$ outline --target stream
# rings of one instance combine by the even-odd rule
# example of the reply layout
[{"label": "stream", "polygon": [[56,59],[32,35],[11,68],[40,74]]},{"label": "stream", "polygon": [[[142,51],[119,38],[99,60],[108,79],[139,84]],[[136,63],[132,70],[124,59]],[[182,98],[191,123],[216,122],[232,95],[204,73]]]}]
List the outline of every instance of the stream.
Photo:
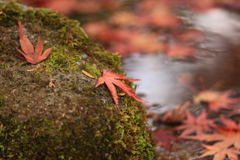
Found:
[{"label": "stream", "polygon": [[197,55],[192,59],[172,59],[161,53],[157,54],[143,54],[136,53],[123,61],[123,69],[128,73],[127,77],[140,79],[142,80],[135,83],[139,85],[136,92],[143,99],[149,101],[148,106],[154,106],[149,109],[148,112],[163,113],[190,99],[193,95],[193,92],[177,79],[179,76],[183,77],[184,81],[192,85],[200,91],[201,89],[198,79],[199,75],[203,78],[206,89],[224,90],[239,87],[240,83],[240,25],[239,16],[222,9],[213,9],[200,14],[195,14],[190,18],[196,28],[204,32],[204,41],[199,46],[200,49],[197,50]]}]

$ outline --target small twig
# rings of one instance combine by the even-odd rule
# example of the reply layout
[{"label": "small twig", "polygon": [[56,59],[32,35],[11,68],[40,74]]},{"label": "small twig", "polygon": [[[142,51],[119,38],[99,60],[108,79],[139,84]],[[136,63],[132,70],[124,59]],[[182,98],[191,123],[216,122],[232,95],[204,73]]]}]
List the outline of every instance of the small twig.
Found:
[{"label": "small twig", "polygon": [[82,70],[82,74],[83,73],[87,76],[91,78],[95,78],[94,79],[96,78],[89,73],[84,70]]},{"label": "small twig", "polygon": [[29,72],[35,71],[40,68],[43,67],[39,64],[38,63],[37,67],[29,70],[25,70]]},{"label": "small twig", "polygon": [[49,87],[52,88],[52,87],[56,88],[55,84],[53,82],[55,79],[50,78]]},{"label": "small twig", "polygon": [[200,77],[199,75],[198,80],[199,82],[203,91],[206,90],[204,83],[204,81],[201,75]]}]

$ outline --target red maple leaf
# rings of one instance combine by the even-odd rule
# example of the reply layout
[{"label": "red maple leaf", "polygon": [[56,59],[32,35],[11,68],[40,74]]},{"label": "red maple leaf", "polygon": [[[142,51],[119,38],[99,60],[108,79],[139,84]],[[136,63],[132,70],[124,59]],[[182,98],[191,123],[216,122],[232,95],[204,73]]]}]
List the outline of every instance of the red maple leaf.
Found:
[{"label": "red maple leaf", "polygon": [[172,142],[177,141],[183,141],[179,138],[174,136],[173,134],[173,130],[169,130],[159,129],[153,133],[154,137],[154,141],[158,144],[165,148],[170,149],[171,145]]},{"label": "red maple leaf", "polygon": [[[38,38],[38,41],[35,50],[32,44],[28,38],[26,36],[23,31],[22,24],[21,26],[21,22],[19,19],[18,24],[18,28],[20,36],[20,38],[19,40],[22,51],[18,49],[13,45],[13,47],[25,58],[17,56],[19,58],[28,62],[32,64],[36,64],[47,58],[51,52],[53,47],[49,48],[43,52],[43,41],[41,37]],[[10,42],[11,40],[9,36]]]},{"label": "red maple leaf", "polygon": [[118,97],[116,89],[114,85],[118,86],[121,90],[136,100],[140,102],[147,103],[149,103],[148,102],[141,99],[136,96],[135,94],[128,85],[121,81],[120,80],[128,81],[131,82],[135,81],[139,81],[139,79],[129,79],[124,76],[120,74],[115,73],[111,73],[112,69],[109,70],[105,69],[103,71],[102,77],[98,78],[98,80],[95,87],[97,87],[102,84],[105,83],[107,86],[113,99],[117,109],[119,110],[118,105]]}]

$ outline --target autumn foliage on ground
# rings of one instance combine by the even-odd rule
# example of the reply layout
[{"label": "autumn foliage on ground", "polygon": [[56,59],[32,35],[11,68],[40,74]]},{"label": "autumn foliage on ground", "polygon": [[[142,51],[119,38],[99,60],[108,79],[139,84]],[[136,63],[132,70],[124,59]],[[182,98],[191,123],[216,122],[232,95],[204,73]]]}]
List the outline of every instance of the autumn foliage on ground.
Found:
[{"label": "autumn foliage on ground", "polygon": [[[200,91],[192,100],[192,102],[188,101],[181,105],[179,105],[173,110],[168,111],[165,115],[159,115],[152,113],[147,116],[159,122],[167,124],[181,124],[169,130],[158,129],[154,132],[155,142],[161,146],[171,150],[170,144],[176,143],[180,140],[197,140],[202,142],[203,149],[199,152],[198,158],[209,156],[213,156],[213,160],[225,160],[225,156],[226,157],[231,160],[238,160],[238,155],[240,155],[240,119],[238,118],[240,114],[240,104],[239,91],[237,90],[219,91],[209,90]],[[191,108],[191,104],[196,105],[200,105],[200,112],[194,114],[190,112]],[[173,134],[176,130],[181,134]]]}]

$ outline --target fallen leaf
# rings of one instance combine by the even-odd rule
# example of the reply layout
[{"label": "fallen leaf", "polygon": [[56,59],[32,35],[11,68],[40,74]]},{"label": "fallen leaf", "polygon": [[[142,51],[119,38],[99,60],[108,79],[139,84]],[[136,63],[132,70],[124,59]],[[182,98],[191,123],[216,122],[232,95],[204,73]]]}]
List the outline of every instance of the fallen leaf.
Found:
[{"label": "fallen leaf", "polygon": [[222,93],[218,91],[209,90],[205,90],[198,93],[198,94],[193,97],[193,102],[196,104],[200,104],[202,102],[209,102],[207,103],[211,102],[209,103],[216,101],[217,101],[222,98],[220,98]]},{"label": "fallen leaf", "polygon": [[134,52],[138,51],[138,47],[130,44],[128,43],[119,42],[115,43],[113,42],[111,45],[111,46],[108,50],[113,53],[118,52],[120,53],[122,59],[123,57],[123,59],[131,55],[130,53],[134,53]]},{"label": "fallen leaf", "polygon": [[175,128],[178,130],[185,130],[181,133],[180,137],[184,137],[192,133],[196,132],[197,135],[200,135],[204,133],[204,131],[210,131],[213,129],[210,127],[214,127],[215,125],[213,120],[207,119],[207,114],[204,110],[198,117],[194,117],[190,112],[186,111],[187,120],[183,120],[183,123],[185,123]]},{"label": "fallen leaf", "polygon": [[150,113],[145,116],[148,118],[154,119],[153,120],[154,122],[158,122],[162,121],[162,120],[161,116],[155,113]]},{"label": "fallen leaf", "polygon": [[145,25],[152,26],[150,27],[154,26],[162,28],[174,28],[180,25],[181,21],[181,19],[177,17],[172,9],[171,5],[167,4],[168,3],[153,0],[144,1],[143,2],[138,5],[140,5],[139,9],[141,10],[142,16],[141,14],[141,19]]},{"label": "fallen leaf", "polygon": [[166,46],[165,42],[162,42],[158,41],[158,35],[156,34],[150,34],[136,33],[129,38],[127,42],[131,45],[138,49],[138,51],[139,51],[143,53],[153,53],[160,52],[164,50],[165,50]]},{"label": "fallen leaf", "polygon": [[136,14],[129,12],[118,12],[114,14],[109,18],[109,22],[115,25],[122,26],[136,26],[141,25],[140,21],[139,16],[136,15]]},{"label": "fallen leaf", "polygon": [[93,22],[89,22],[83,25],[82,26],[86,33],[90,36],[95,39],[95,38],[99,38],[97,37],[102,33],[103,33],[107,32],[110,28],[108,25],[101,21],[91,21]]},{"label": "fallen leaf", "polygon": [[218,141],[222,139],[225,139],[226,137],[225,135],[217,133],[213,133],[215,134],[202,134],[191,136],[184,136],[184,139],[190,139],[202,141],[206,141],[209,142],[214,141]]},{"label": "fallen leaf", "polygon": [[187,107],[190,105],[190,101],[186,101],[185,103],[181,105],[179,104],[174,110],[170,110],[165,113],[162,119],[165,123],[178,123],[182,121],[186,118],[186,112],[185,112]]},{"label": "fallen leaf", "polygon": [[220,141],[217,143],[220,143],[222,147],[228,148],[229,147],[233,145],[235,147],[239,150],[240,148],[240,124],[237,124],[233,121],[232,120],[221,117],[221,119],[225,127],[221,126],[217,126],[213,127],[220,133],[208,134],[202,134],[194,136],[186,136],[183,138],[205,141],[209,142],[214,141]]},{"label": "fallen leaf", "polygon": [[[226,117],[221,116],[221,120],[222,122],[225,126],[226,127],[230,129],[231,130],[235,130],[240,131],[240,123],[237,124],[236,122],[230,119],[224,118]],[[240,146],[239,147],[240,149]]]},{"label": "fallen leaf", "polygon": [[203,84],[203,80],[200,76],[199,79],[200,83],[203,89],[203,91],[199,91],[189,83],[187,82],[186,81],[184,77],[180,75],[179,77],[178,75],[178,80],[188,88],[194,92],[196,94],[193,98],[193,103],[197,104],[201,104],[202,102],[207,103],[209,110],[217,112],[221,109],[231,109],[237,105],[240,101],[240,99],[238,98],[231,98],[231,96],[233,92],[232,90],[222,91],[222,92],[211,90],[206,90]]},{"label": "fallen leaf", "polygon": [[230,119],[229,119],[222,117],[221,118],[222,123],[226,126],[225,127],[219,126],[215,127],[216,130],[222,134],[226,136],[225,137],[219,140],[222,140],[220,141],[227,145],[228,146],[234,145],[234,147],[236,147],[239,151],[240,147],[240,124],[238,124]]},{"label": "fallen leaf", "polygon": [[180,32],[175,33],[175,35],[173,32],[173,36],[180,42],[199,42],[203,40],[203,36],[201,32],[199,30],[193,29],[187,29],[187,30]]},{"label": "fallen leaf", "polygon": [[121,1],[111,0],[102,0],[99,2],[101,2],[100,7],[101,5],[101,8],[106,9],[115,10],[113,11],[117,10],[118,7],[120,7],[120,5],[122,2]]},{"label": "fallen leaf", "polygon": [[217,7],[217,1],[215,0],[200,0],[202,1],[197,0],[188,1],[190,2],[190,4],[191,8],[195,11],[201,12],[205,12],[209,10]]},{"label": "fallen leaf", "polygon": [[171,145],[172,142],[175,141],[181,141],[181,139],[173,135],[173,131],[171,130],[158,129],[158,130],[153,133],[154,137],[154,141],[158,144],[165,148],[170,149]]},{"label": "fallen leaf", "polygon": [[196,95],[193,100],[195,104],[198,104],[202,102],[207,102],[208,106],[208,108],[212,111],[218,112],[221,109],[232,109],[239,101],[239,99],[237,98],[230,98],[230,96],[232,92],[232,90],[227,91],[223,92],[219,92],[210,90],[205,90]]},{"label": "fallen leaf", "polygon": [[48,0],[45,6],[43,7],[48,8],[61,14],[65,15],[69,15],[72,11],[73,10],[74,10],[78,3],[78,1],[76,0]]},{"label": "fallen leaf", "polygon": [[230,113],[229,116],[238,115],[240,114],[240,110],[239,106],[235,108],[234,109],[233,111],[232,109]]},{"label": "fallen leaf", "polygon": [[116,42],[123,41],[127,41],[125,40],[130,38],[128,37],[131,37],[133,33],[132,31],[125,29],[121,29],[113,28],[109,26],[108,26],[103,22],[90,22],[84,25],[83,26],[84,30],[93,38],[96,39],[102,43],[106,44]]},{"label": "fallen leaf", "polygon": [[159,10],[154,12],[153,12],[142,16],[142,23],[147,24],[147,25],[152,26],[152,25],[161,28],[175,28],[179,26],[181,22],[180,18],[179,18],[173,14],[172,14],[168,11]]},{"label": "fallen leaf", "polygon": [[[22,24],[21,26],[21,22],[19,19],[18,24],[18,28],[20,36],[20,38],[19,40],[22,51],[18,49],[13,45],[13,46],[24,58],[19,56],[17,57],[28,62],[32,64],[36,64],[47,58],[51,52],[53,47],[49,48],[43,52],[43,41],[41,37],[38,38],[38,41],[35,50],[32,44],[28,38],[26,36],[23,31]],[[11,40],[9,36],[10,42]]]},{"label": "fallen leaf", "polygon": [[134,33],[129,30],[119,29],[110,28],[104,32],[100,32],[97,37],[97,38],[102,41],[100,42],[106,43],[110,43],[122,41],[127,41],[125,40],[129,39],[129,37]]},{"label": "fallen leaf", "polygon": [[111,73],[112,69],[109,70],[105,69],[103,71],[102,77],[98,78],[98,80],[95,87],[97,87],[102,84],[105,83],[107,86],[113,99],[117,109],[119,110],[118,103],[118,97],[116,89],[114,85],[118,86],[121,90],[136,100],[140,102],[147,103],[149,103],[148,102],[141,99],[136,96],[135,94],[128,85],[121,81],[120,80],[128,81],[131,82],[135,81],[139,81],[139,79],[129,79],[124,76],[120,74],[115,73]]},{"label": "fallen leaf", "polygon": [[196,53],[195,48],[189,45],[183,45],[177,44],[179,45],[173,45],[168,47],[166,51],[167,55],[172,58],[184,58],[194,56]]},{"label": "fallen leaf", "polygon": [[77,1],[77,2],[74,7],[74,10],[80,13],[93,13],[99,11],[101,8],[100,3],[99,3],[95,1]]},{"label": "fallen leaf", "polygon": [[222,144],[218,143],[213,144],[215,145],[209,146],[211,145],[206,145],[202,144],[202,146],[206,148],[206,149],[202,151],[204,153],[198,158],[200,158],[212,155],[214,156],[213,159],[214,160],[224,160],[226,156],[227,154],[227,156],[232,158],[237,159],[237,155],[235,154],[240,154],[240,151],[233,147],[227,148],[223,147]]}]

